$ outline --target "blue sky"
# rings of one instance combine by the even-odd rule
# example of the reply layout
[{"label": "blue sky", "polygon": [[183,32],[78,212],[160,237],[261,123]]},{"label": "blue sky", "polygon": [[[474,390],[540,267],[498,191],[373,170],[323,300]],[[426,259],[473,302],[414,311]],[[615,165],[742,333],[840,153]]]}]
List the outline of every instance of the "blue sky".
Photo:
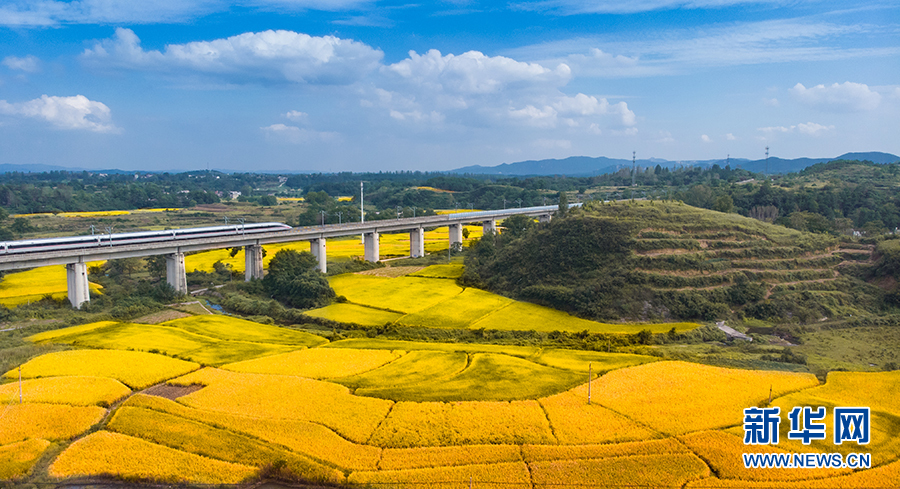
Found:
[{"label": "blue sky", "polygon": [[239,171],[323,171],[433,170],[579,155],[670,159],[763,158],[766,145],[778,157],[830,157],[853,151],[881,151],[900,154],[900,6],[893,0],[834,1],[830,0],[515,0],[506,3],[459,0],[418,3],[364,0],[158,0],[151,2],[108,0],[0,0],[0,163],[136,170],[189,170],[210,168]]}]

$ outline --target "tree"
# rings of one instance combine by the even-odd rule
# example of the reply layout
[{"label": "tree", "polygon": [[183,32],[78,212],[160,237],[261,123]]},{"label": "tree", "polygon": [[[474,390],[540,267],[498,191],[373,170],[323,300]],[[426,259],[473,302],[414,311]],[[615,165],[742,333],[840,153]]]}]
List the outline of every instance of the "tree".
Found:
[{"label": "tree", "polygon": [[279,250],[269,263],[269,273],[262,281],[264,289],[274,298],[292,307],[303,308],[311,308],[322,307],[330,303],[335,296],[335,292],[330,286],[324,275],[316,268],[318,261],[311,253],[291,250]]},{"label": "tree", "polygon": [[559,191],[559,198],[558,217],[564,217],[568,210],[568,201],[566,193],[563,191]]}]

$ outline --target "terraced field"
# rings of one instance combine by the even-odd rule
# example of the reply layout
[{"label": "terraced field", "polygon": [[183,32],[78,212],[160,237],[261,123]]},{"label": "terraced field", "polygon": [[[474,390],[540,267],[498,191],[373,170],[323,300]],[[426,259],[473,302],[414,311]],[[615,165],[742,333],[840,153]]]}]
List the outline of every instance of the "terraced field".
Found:
[{"label": "terraced field", "polygon": [[[332,342],[288,329],[221,317],[180,319],[134,336],[131,325],[109,322],[67,328],[33,337],[34,341],[64,341],[84,348],[82,337],[106,349],[64,351],[36,357],[23,365],[23,404],[18,404],[18,382],[0,385],[0,399],[6,404],[0,422],[0,477],[13,480],[37,469],[53,480],[105,476],[170,483],[220,484],[250,481],[265,473],[283,478],[352,486],[429,487],[552,487],[633,484],[649,487],[891,487],[898,480],[900,415],[897,396],[898,373],[831,373],[824,385],[809,374],[728,369],[633,355],[513,346],[355,339]],[[770,393],[783,411],[795,405],[871,405],[873,442],[866,446],[804,446],[791,440],[759,451],[806,452],[813,450],[872,453],[872,470],[830,469],[783,471],[744,469],[740,462],[743,408],[766,403]],[[218,345],[220,367],[207,367],[161,354],[112,349],[126,347],[143,350],[184,339],[173,331],[195,335]],[[253,358],[226,364],[226,346],[243,342],[282,347],[289,351],[262,350]],[[156,382],[166,382],[169,388],[134,392]],[[56,454],[37,468],[35,464],[52,448]],[[593,377],[588,380],[587,363],[592,365]],[[5,375],[17,379],[18,368]]]},{"label": "terraced field", "polygon": [[[874,246],[842,243],[832,236],[808,234],[779,226],[774,226],[733,214],[716,213],[684,206],[665,206],[665,214],[656,215],[647,205],[637,206],[642,222],[649,226],[639,230],[635,247],[635,261],[644,283],[657,291],[676,295],[694,291],[709,295],[720,293],[730,294],[728,287],[758,281],[764,285],[760,299],[819,303],[827,306],[833,314],[844,317],[857,311],[862,298],[851,293],[852,285],[839,273],[840,267],[865,264],[871,261]],[[857,304],[856,310],[849,309],[849,304]]]}]

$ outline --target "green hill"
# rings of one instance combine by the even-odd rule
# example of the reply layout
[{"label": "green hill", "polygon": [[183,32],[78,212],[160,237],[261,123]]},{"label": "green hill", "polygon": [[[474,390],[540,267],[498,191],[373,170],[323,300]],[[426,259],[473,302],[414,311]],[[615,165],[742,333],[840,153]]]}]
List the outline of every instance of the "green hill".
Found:
[{"label": "green hill", "polygon": [[585,209],[543,226],[513,220],[513,227],[504,234],[482,239],[467,259],[464,281],[504,295],[554,307],[586,318],[639,320],[684,319],[716,320],[739,317],[762,319],[775,322],[813,322],[831,318],[857,317],[879,314],[884,308],[884,291],[857,278],[862,270],[871,268],[872,246],[842,243],[834,236],[802,232],[738,215],[695,208],[681,203],[645,201],[613,204],[589,203]]}]

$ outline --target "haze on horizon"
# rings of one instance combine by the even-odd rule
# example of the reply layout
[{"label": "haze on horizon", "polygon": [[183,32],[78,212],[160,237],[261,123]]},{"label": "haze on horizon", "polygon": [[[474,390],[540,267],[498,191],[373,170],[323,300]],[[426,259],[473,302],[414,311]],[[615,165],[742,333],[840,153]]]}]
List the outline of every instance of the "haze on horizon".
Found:
[{"label": "haze on horizon", "polygon": [[578,155],[669,159],[762,158],[767,145],[778,158],[830,157],[853,151],[879,151],[900,154],[900,5],[886,0],[864,0],[849,7],[842,1],[734,0],[516,0],[506,3],[460,0],[416,4],[370,0],[162,0],[150,3],[116,0],[7,0],[0,3],[0,164],[34,164],[131,170],[189,170],[211,168],[235,171],[325,171],[434,170]]}]

